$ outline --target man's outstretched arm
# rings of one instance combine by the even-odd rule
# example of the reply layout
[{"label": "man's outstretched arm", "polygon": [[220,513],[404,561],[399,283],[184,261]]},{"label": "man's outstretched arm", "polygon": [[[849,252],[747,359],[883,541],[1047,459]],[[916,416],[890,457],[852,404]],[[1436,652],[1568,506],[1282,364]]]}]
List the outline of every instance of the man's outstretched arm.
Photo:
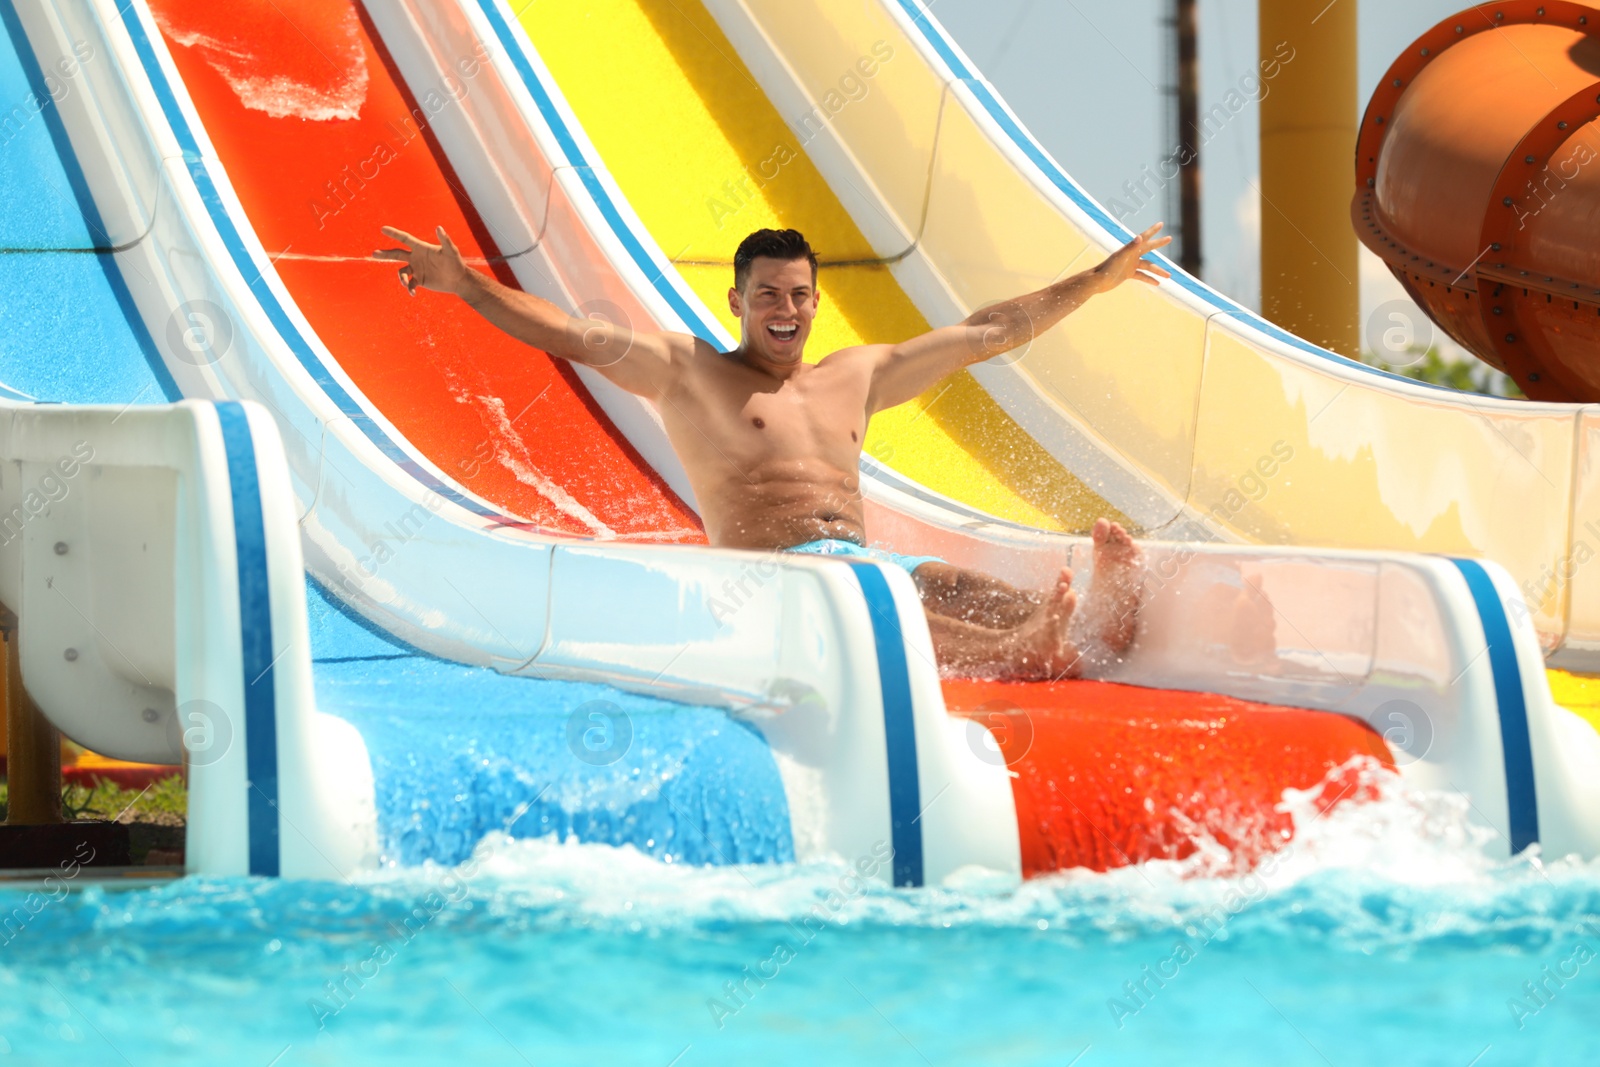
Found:
[{"label": "man's outstretched arm", "polygon": [[1172,238],[1158,235],[1163,225],[1159,223],[1139,235],[1094,268],[1075,274],[1034,292],[978,311],[959,324],[934,330],[897,345],[882,345],[873,372],[871,411],[877,411],[910,401],[956,370],[1018,348],[1058,323],[1092,296],[1111,290],[1129,279],[1156,286],[1170,272],[1143,260],[1141,256],[1170,244]]},{"label": "man's outstretched arm", "polygon": [[467,265],[442,227],[437,227],[438,246],[391,227],[384,227],[382,233],[404,246],[376,251],[373,258],[401,263],[400,280],[414,296],[417,286],[457,295],[502,331],[551,355],[588,365],[622,388],[651,400],[661,396],[673,367],[674,348],[692,351],[693,337],[633,330],[626,324],[608,322],[600,318],[577,319],[554,304],[532,294],[503,285],[490,276]]}]

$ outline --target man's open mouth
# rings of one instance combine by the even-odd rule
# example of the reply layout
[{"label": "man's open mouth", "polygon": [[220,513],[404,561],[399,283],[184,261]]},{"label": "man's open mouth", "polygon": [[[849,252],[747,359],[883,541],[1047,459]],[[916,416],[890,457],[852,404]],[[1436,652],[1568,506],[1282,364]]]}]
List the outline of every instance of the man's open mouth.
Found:
[{"label": "man's open mouth", "polygon": [[781,325],[776,324],[767,326],[767,331],[775,338],[782,341],[792,340],[797,334],[798,328],[798,324],[787,324]]}]

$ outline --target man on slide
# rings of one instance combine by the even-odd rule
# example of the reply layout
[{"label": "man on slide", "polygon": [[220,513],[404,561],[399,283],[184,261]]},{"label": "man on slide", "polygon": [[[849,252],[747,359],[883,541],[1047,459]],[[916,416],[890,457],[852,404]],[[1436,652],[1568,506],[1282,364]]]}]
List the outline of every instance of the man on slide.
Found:
[{"label": "man on slide", "polygon": [[619,387],[655,403],[692,484],[712,546],[854,556],[890,561],[910,572],[921,594],[939,663],[949,671],[1014,679],[1053,679],[1077,674],[1091,646],[1118,655],[1133,641],[1142,569],[1142,555],[1122,526],[1102,518],[1094,524],[1094,574],[1077,627],[1072,625],[1077,603],[1070,570],[1063,567],[1052,589],[1032,591],[928,557],[907,557],[868,547],[858,470],[868,422],[874,413],[910,401],[958,370],[1024,345],[1091,298],[1130,280],[1155,285],[1169,273],[1140,257],[1171,242],[1155,225],[1093,268],[899,344],[870,344],[841,349],[810,365],[801,359],[819,303],[816,257],[801,233],[759,229],[737,249],[728,308],[741,322],[742,342],[733,352],[721,352],[703,339],[680,333],[630,331],[625,325],[573,317],[545,299],[510,288],[467,266],[441,226],[437,246],[388,226],[382,231],[404,247],[379,250],[375,258],[400,262],[400,280],[414,296],[417,286],[459,296],[498,328],[548,354],[591,366]]}]

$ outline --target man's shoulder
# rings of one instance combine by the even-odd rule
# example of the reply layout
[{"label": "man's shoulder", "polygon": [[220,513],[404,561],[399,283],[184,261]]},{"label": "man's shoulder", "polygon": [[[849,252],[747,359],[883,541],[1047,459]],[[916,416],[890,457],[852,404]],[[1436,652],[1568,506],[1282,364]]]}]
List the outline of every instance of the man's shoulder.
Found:
[{"label": "man's shoulder", "polygon": [[684,334],[675,334],[675,354],[681,362],[684,369],[702,373],[717,373],[729,370],[733,364],[728,355],[709,341],[694,335]]}]

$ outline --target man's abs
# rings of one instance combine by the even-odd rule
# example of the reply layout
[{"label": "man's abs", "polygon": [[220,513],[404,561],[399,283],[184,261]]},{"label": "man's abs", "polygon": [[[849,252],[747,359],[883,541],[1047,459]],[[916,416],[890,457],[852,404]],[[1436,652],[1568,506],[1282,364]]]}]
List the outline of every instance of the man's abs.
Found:
[{"label": "man's abs", "polygon": [[858,474],[842,472],[814,460],[804,463],[765,464],[747,473],[749,477],[722,479],[706,491],[696,488],[710,543],[717,546],[756,549],[780,549],[820,539],[836,539],[865,544],[866,538]]}]

